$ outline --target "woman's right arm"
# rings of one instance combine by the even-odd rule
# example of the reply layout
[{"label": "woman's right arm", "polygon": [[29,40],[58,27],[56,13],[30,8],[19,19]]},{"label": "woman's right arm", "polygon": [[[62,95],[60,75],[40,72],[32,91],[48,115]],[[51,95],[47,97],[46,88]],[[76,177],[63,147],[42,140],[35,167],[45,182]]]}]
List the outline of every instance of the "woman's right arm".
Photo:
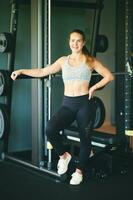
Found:
[{"label": "woman's right arm", "polygon": [[47,66],[43,68],[31,69],[23,69],[17,70],[13,72],[12,72],[11,77],[13,80],[17,80],[15,79],[20,75],[26,75],[28,76],[40,78],[43,77],[53,74],[57,73],[57,72],[61,71],[61,66],[63,61],[61,60],[64,58],[59,58],[57,61],[52,64]]}]

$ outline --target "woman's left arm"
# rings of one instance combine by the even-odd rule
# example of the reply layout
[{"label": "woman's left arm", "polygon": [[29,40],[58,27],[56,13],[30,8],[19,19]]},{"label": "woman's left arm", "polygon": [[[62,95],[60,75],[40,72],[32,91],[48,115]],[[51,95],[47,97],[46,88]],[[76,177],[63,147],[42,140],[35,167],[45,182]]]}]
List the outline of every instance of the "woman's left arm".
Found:
[{"label": "woman's left arm", "polygon": [[106,68],[108,67],[106,67],[100,62],[96,59],[95,59],[93,63],[93,69],[99,74],[103,77],[99,82],[92,86],[89,90],[89,100],[93,95],[94,91],[100,88],[101,88],[113,80],[114,78],[113,74],[111,73],[109,69]]},{"label": "woman's left arm", "polygon": [[99,74],[103,77],[99,82],[94,85],[95,88],[98,89],[104,86],[113,80],[114,78],[113,74],[112,74],[108,68],[107,70],[107,66],[106,68],[102,63],[95,59],[94,61],[94,65],[93,69]]}]

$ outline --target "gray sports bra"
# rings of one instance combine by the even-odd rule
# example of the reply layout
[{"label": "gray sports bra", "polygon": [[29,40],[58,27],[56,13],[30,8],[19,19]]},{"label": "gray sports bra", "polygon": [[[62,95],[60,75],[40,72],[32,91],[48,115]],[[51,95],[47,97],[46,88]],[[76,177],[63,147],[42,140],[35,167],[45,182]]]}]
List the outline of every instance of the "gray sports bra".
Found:
[{"label": "gray sports bra", "polygon": [[75,67],[70,66],[68,62],[69,56],[68,56],[65,61],[64,66],[62,68],[62,75],[63,81],[73,80],[77,80],[81,81],[83,80],[88,81],[89,84],[90,81],[92,72],[91,70],[86,63],[82,62],[81,63],[79,66]]}]

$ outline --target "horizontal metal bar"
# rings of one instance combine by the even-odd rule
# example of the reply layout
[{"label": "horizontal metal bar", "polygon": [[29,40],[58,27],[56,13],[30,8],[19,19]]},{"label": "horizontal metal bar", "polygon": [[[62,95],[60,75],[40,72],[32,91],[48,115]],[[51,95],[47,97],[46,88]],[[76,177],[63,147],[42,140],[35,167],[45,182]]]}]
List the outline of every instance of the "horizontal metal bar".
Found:
[{"label": "horizontal metal bar", "polygon": [[26,75],[21,75],[16,78],[18,79],[48,79],[49,76],[41,77],[42,78],[36,77],[34,77]]},{"label": "horizontal metal bar", "polygon": [[17,163],[19,163],[25,166],[29,167],[38,171],[44,172],[45,173],[49,175],[55,176],[59,178],[61,178],[61,176],[55,172],[51,170],[45,169],[47,168],[39,167],[38,167],[25,161],[18,159],[12,156],[6,155],[5,154],[5,159],[13,161]]},{"label": "horizontal metal bar", "polygon": [[130,73],[126,72],[112,72],[112,74],[117,75],[130,75]]},{"label": "horizontal metal bar", "polygon": [[10,4],[17,3],[21,5],[30,5],[31,4],[31,0],[10,0],[10,3],[12,3]]},{"label": "horizontal metal bar", "polygon": [[91,3],[81,2],[75,1],[77,2],[73,1],[59,1],[55,0],[51,2],[51,4],[52,6],[61,7],[75,8],[79,8],[82,9],[80,8],[87,9],[95,9],[93,10],[98,9],[103,9],[104,5],[103,7],[103,4],[99,3]]},{"label": "horizontal metal bar", "polygon": [[[48,79],[49,77],[50,76],[40,77],[42,78],[37,77],[33,77],[26,75],[21,75],[16,78],[18,79]],[[130,73],[126,72],[110,72],[116,76],[121,75],[130,75]],[[62,77],[62,74],[60,73],[56,74],[54,74],[51,76],[52,78],[57,77]],[[100,76],[100,74],[96,73],[92,73],[92,76]]]},{"label": "horizontal metal bar", "polygon": [[[112,74],[117,75],[130,75],[130,73],[126,72],[111,72]],[[63,75],[60,74],[56,74],[51,76],[53,77],[56,76],[54,77],[59,77]],[[92,73],[92,76],[100,76],[100,74],[96,73]]]}]

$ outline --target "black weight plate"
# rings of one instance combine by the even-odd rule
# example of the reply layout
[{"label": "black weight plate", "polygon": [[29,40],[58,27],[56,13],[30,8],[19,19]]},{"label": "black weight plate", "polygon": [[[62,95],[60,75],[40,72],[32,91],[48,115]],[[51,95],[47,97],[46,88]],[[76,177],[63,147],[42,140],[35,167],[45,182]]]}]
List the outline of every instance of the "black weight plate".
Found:
[{"label": "black weight plate", "polygon": [[0,33],[0,53],[4,53],[11,52],[12,48],[12,34],[11,33],[3,32],[4,33]]},{"label": "black weight plate", "polygon": [[108,38],[104,35],[97,35],[96,42],[96,51],[99,52],[103,53],[104,52],[108,49]]},{"label": "black weight plate", "polygon": [[9,83],[11,79],[10,80],[10,75],[9,71],[5,70],[0,70],[0,96],[4,96],[8,94],[9,87]]},{"label": "black weight plate", "polygon": [[0,104],[0,139],[2,139],[3,138],[5,133],[7,133],[7,132],[9,128],[9,119],[8,114],[6,108],[6,106],[2,104]]},{"label": "black weight plate", "polygon": [[94,121],[93,128],[95,129],[101,127],[104,122],[105,118],[105,107],[102,101],[99,97],[94,96],[92,99],[93,102],[95,107],[96,107],[95,120]]}]

